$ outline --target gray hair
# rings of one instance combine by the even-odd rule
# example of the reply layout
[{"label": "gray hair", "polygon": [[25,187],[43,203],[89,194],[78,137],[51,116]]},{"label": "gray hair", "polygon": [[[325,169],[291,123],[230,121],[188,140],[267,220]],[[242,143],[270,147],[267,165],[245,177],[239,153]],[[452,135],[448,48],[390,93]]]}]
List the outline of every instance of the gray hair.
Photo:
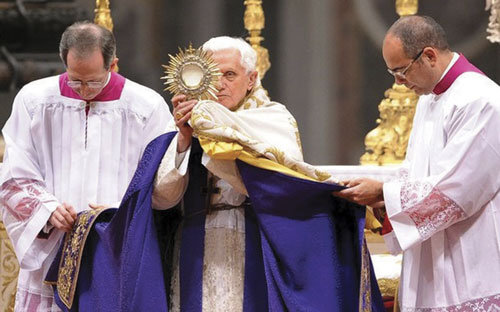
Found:
[{"label": "gray hair", "polygon": [[212,38],[203,44],[203,50],[213,52],[224,50],[228,50],[233,49],[239,51],[241,56],[240,62],[242,66],[246,69],[247,74],[256,70],[257,55],[255,51],[246,41],[241,38],[236,38],[225,36],[221,36]]},{"label": "gray hair", "polygon": [[97,49],[101,51],[103,57],[105,70],[108,70],[116,54],[116,42],[112,32],[101,26],[88,21],[84,21],[82,22],[76,22],[67,28],[62,35],[59,47],[60,56],[65,66],[67,67],[67,57],[69,50],[73,48],[77,57],[83,59],[89,55]]},{"label": "gray hair", "polygon": [[392,35],[401,40],[404,51],[407,57],[412,58],[416,57],[425,47],[432,47],[442,51],[449,50],[449,46],[444,29],[433,19],[428,16],[421,16],[416,15],[412,16],[407,16],[399,18],[390,28],[387,33]]}]

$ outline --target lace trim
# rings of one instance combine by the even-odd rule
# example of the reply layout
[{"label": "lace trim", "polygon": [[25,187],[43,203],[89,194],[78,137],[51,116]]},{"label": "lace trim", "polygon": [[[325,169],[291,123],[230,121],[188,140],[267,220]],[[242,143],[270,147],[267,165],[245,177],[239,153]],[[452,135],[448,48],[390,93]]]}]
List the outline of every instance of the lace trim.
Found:
[{"label": "lace trim", "polygon": [[33,212],[38,211],[41,206],[50,202],[55,202],[53,196],[46,191],[43,183],[37,180],[29,179],[11,179],[3,183],[0,189],[0,203],[5,206],[12,216],[19,221],[25,221],[32,216]]},{"label": "lace trim", "polygon": [[397,178],[399,182],[406,182],[408,179],[409,173],[407,168],[401,168],[401,169],[397,171]]},{"label": "lace trim", "polygon": [[16,293],[15,310],[17,312],[22,312],[53,311],[51,312],[61,311],[51,296],[47,296],[32,292],[24,289],[18,288]]},{"label": "lace trim", "polygon": [[431,183],[423,183],[419,181],[409,182],[404,183],[401,189],[401,203],[402,209],[414,222],[420,235],[424,240],[428,238],[434,233],[439,230],[442,226],[450,223],[465,216],[464,211],[451,199],[439,190],[432,187]]},{"label": "lace trim", "polygon": [[432,308],[417,308],[403,307],[402,310],[404,312],[500,312],[500,294],[490,296],[472,300],[459,304],[446,307]]},{"label": "lace trim", "polygon": [[[230,312],[243,310],[244,274],[245,240],[245,234],[229,229],[207,229],[205,236],[205,249],[203,270],[202,311],[207,311]],[[180,311],[180,286],[178,257],[179,255],[180,235],[177,235],[176,240],[174,267],[174,272],[171,284],[170,304],[169,311],[177,312]]]}]

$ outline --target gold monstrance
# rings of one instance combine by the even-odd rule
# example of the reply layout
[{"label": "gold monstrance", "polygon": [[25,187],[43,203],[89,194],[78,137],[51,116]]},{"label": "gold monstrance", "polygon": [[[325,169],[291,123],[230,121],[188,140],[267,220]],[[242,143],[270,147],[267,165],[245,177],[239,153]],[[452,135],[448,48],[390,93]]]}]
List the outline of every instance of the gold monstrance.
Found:
[{"label": "gold monstrance", "polygon": [[184,94],[190,99],[196,99],[200,100],[215,99],[217,91],[216,86],[219,78],[222,74],[217,67],[217,65],[210,56],[210,53],[203,51],[201,47],[197,49],[193,49],[191,43],[188,48],[183,50],[179,47],[179,53],[174,56],[169,54],[170,60],[168,65],[161,65],[164,67],[166,76],[160,78],[166,80],[164,84],[168,86],[164,90],[174,94]]}]

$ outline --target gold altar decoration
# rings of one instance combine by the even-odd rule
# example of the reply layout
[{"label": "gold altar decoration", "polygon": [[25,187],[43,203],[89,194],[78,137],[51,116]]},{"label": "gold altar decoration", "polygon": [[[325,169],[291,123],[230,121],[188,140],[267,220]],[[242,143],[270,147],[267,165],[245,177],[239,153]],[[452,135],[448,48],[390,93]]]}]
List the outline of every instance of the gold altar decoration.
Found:
[{"label": "gold altar decoration", "polygon": [[409,137],[411,131],[413,119],[418,99],[418,95],[403,85],[393,84],[391,89],[386,90],[385,97],[380,103],[378,107],[381,116],[376,121],[378,126],[367,134],[365,138],[366,153],[362,156],[360,161],[362,165],[392,165],[400,163],[404,160]]},{"label": "gold altar decoration", "polygon": [[490,42],[495,43],[495,42],[500,43],[500,0],[486,0],[486,10],[490,10],[490,14],[488,26],[487,31],[490,35],[486,37]]},{"label": "gold altar decoration", "polygon": [[261,41],[265,39],[261,36],[261,31],[264,27],[265,23],[264,12],[262,6],[262,0],[245,0],[244,3],[246,7],[244,14],[244,25],[245,29],[249,32],[249,37],[246,38],[257,54],[257,70],[260,78],[263,79],[267,71],[270,67],[269,54],[267,49],[261,46]]},{"label": "gold altar decoration", "polygon": [[414,15],[417,13],[418,9],[418,0],[396,0],[396,12],[397,12],[399,16],[403,16]]},{"label": "gold altar decoration", "polygon": [[95,15],[94,22],[96,24],[102,26],[110,31],[113,31],[113,23],[111,15],[110,7],[110,3],[109,0],[96,0],[96,7],[94,10]]},{"label": "gold altar decoration", "polygon": [[381,278],[377,279],[378,284],[381,294],[396,294],[398,289],[399,284],[399,280],[398,279],[386,278]]},{"label": "gold altar decoration", "polygon": [[190,99],[206,100],[207,99],[216,99],[217,88],[216,87],[220,76],[222,75],[213,59],[210,57],[211,53],[202,50],[202,47],[194,49],[190,43],[188,48],[183,50],[179,47],[179,53],[174,56],[169,54],[170,60],[168,65],[162,65],[165,70],[165,76],[160,78],[166,80],[164,84],[168,86],[163,90],[167,90],[173,94],[185,94]]},{"label": "gold altar decoration", "polygon": [[0,221],[0,253],[1,257],[0,268],[0,283],[1,287],[0,300],[0,311],[14,311],[15,298],[17,283],[17,278],[19,270],[18,262],[14,252],[13,247],[7,234],[4,224]]},{"label": "gold altar decoration", "polygon": [[[110,1],[108,0],[96,0],[96,3],[94,11],[95,15],[94,19],[94,23],[103,27],[107,29],[112,32],[114,27],[111,15],[110,5]],[[118,65],[116,65],[114,69],[115,73],[119,71]]]},{"label": "gold altar decoration", "polygon": [[[385,97],[378,106],[380,116],[376,121],[378,126],[367,134],[365,138],[365,147],[366,151],[361,157],[360,161],[361,165],[393,165],[401,163],[404,160],[411,130],[418,97],[416,93],[403,85],[393,84],[392,88],[385,91]],[[396,0],[396,12],[401,16],[413,15],[417,13],[418,9],[418,0]]]}]

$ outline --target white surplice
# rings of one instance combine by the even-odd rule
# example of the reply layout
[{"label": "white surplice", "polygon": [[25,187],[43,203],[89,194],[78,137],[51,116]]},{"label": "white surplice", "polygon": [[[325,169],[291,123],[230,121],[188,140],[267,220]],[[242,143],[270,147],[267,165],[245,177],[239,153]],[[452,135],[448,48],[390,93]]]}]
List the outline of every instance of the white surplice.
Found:
[{"label": "white surplice", "polygon": [[[402,311],[500,311],[500,108],[500,87],[486,76],[473,72],[465,72],[458,77],[444,93],[421,96],[418,103],[404,167],[398,180],[384,184],[384,195],[387,213],[394,231],[386,235],[386,241],[396,252],[400,247],[404,252],[399,297]],[[458,57],[456,53],[447,71]]]},{"label": "white surplice", "polygon": [[64,233],[54,228],[47,238],[40,238],[41,230],[46,230],[49,217],[59,204],[65,202],[73,206],[77,212],[89,209],[89,204],[118,205],[135,171],[143,151],[150,140],[165,132],[167,122],[172,119],[167,105],[161,96],[152,90],[121,77],[123,89],[113,100],[89,102],[63,95],[62,90],[65,83],[60,84],[60,76],[55,76],[32,82],[23,87],[16,97],[13,106],[12,113],[3,130],[6,148],[0,183],[1,214],[20,265],[16,303],[16,311],[59,311],[53,300],[52,287],[42,283],[57,250]]},{"label": "white surplice", "polygon": [[[236,208],[228,210],[213,211],[205,217],[205,243],[203,264],[202,311],[242,311],[243,306],[245,240],[245,217],[244,208]],[[210,101],[200,102],[193,110],[193,115],[200,114],[215,124],[214,128],[222,129],[233,134],[239,134],[258,142],[262,142],[276,147],[298,162],[303,160],[296,120],[282,104],[270,101],[262,88],[258,87],[253,94],[235,111],[231,111],[218,103]],[[158,170],[153,197],[153,204],[156,209],[167,209],[176,205],[182,198],[189,182],[188,161],[191,148],[181,155],[177,154],[177,136],[175,136],[166,153]],[[246,193],[234,161],[213,159],[203,152],[202,163],[216,178],[216,185],[220,190],[219,194],[213,194],[211,200],[211,204],[227,204],[233,206],[239,206],[245,201]],[[179,298],[179,271],[177,250],[173,274],[171,299],[172,311],[180,311]],[[178,250],[180,232],[176,240]]]}]

